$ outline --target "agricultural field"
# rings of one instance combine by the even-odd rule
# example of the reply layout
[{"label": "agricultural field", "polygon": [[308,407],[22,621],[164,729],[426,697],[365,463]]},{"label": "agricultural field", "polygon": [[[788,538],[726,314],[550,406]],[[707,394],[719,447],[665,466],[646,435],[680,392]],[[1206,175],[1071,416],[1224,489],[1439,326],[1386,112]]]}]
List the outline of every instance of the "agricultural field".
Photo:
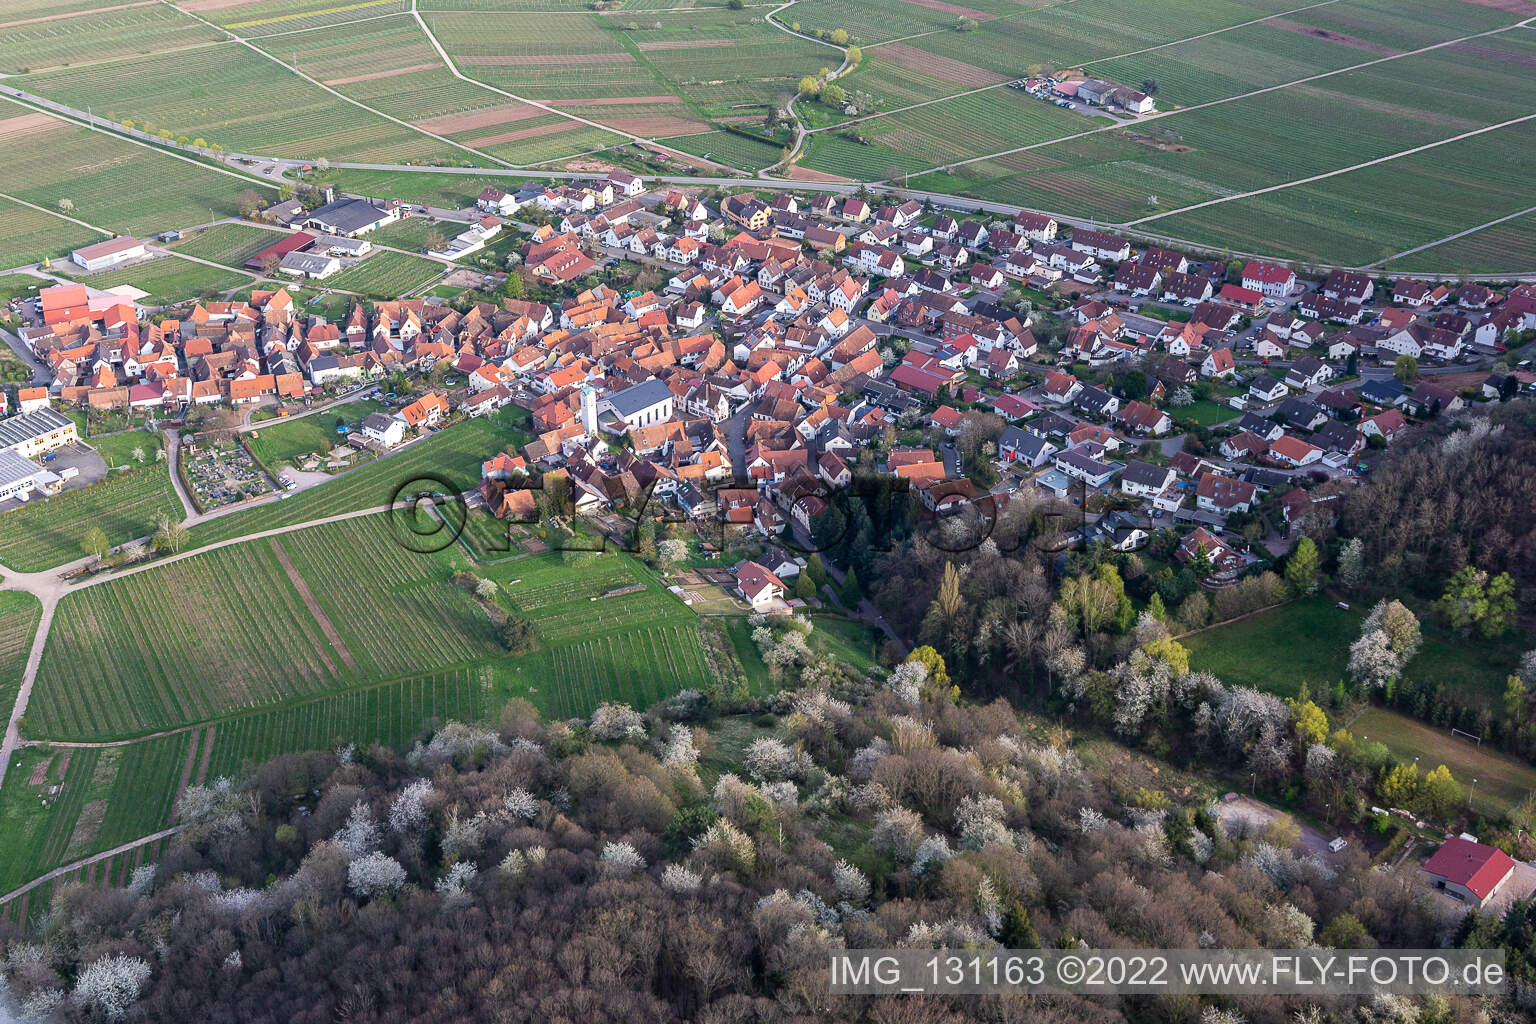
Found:
[{"label": "agricultural field", "polygon": [[657,78],[625,46],[621,35],[605,29],[599,17],[591,13],[551,14],[485,13],[426,13],[422,16],[464,75],[528,98],[540,100],[649,96],[659,93]]},{"label": "agricultural field", "polygon": [[758,170],[776,163],[783,157],[783,148],[771,143],[720,130],[717,130],[666,139],[669,147],[744,170]]},{"label": "agricultural field", "polygon": [[104,239],[105,235],[50,213],[0,198],[0,245],[5,253],[7,265],[19,265],[64,257],[72,250]]},{"label": "agricultural field", "polygon": [[385,16],[410,9],[407,0],[254,0],[232,3],[215,1],[178,0],[178,6],[246,38],[257,39],[267,35],[294,32],[366,18]]},{"label": "agricultural field", "polygon": [[184,514],[164,463],[136,469],[114,471],[103,481],[80,488],[71,489],[0,514],[0,564],[19,572],[39,572],[85,556],[81,545],[89,528],[100,527],[114,546],[153,533],[156,512],[164,511],[179,520]]},{"label": "agricultural field", "polygon": [[[0,24],[0,72],[19,74],[130,55],[141,55],[217,42],[225,38],[223,34],[166,6],[133,4],[115,9],[91,11],[39,21],[23,18]],[[11,5],[7,5],[6,17],[11,13]]]},{"label": "agricultural field", "polygon": [[421,171],[394,171],[333,168],[323,175],[312,175],[304,180],[319,187],[330,186],[341,192],[387,198],[399,198],[407,202],[447,209],[461,209],[472,205],[481,191],[488,187],[506,188],[511,183],[515,187],[521,180],[471,171],[444,173]]},{"label": "agricultural field", "polygon": [[1389,271],[1409,273],[1431,271],[1473,274],[1500,273],[1514,267],[1522,268],[1536,266],[1536,212],[1523,215],[1392,261],[1386,266]]},{"label": "agricultural field", "polygon": [[182,776],[191,766],[191,734],[185,732],[126,745],[100,748],[24,748],[7,772],[0,802],[0,890],[6,892],[33,876],[168,827]]},{"label": "agricultural field", "polygon": [[[29,736],[118,738],[207,720],[363,682],[480,659],[498,650],[487,615],[446,579],[452,570],[444,558],[410,552],[393,543],[382,518],[351,520],[230,546],[82,589],[61,601],[26,719]],[[360,551],[367,551],[368,572],[357,570]]]},{"label": "agricultural field", "polygon": [[443,273],[444,264],[421,257],[379,249],[324,281],[326,287],[373,297],[393,298],[405,295]]},{"label": "agricultural field", "polygon": [[243,268],[246,261],[283,238],[283,233],[270,229],[242,223],[219,223],[184,238],[170,247],[176,252],[235,268]]},{"label": "agricultural field", "polygon": [[385,245],[409,251],[424,252],[428,247],[428,242],[434,235],[445,241],[464,229],[466,225],[456,222],[442,221],[434,223],[423,217],[411,217],[383,226],[370,234],[370,240],[377,245]]},{"label": "agricultural field", "polygon": [[33,595],[20,592],[0,592],[0,708],[7,719],[16,700],[35,630],[41,611],[41,605]]},{"label": "agricultural field", "polygon": [[1474,808],[1484,815],[1497,817],[1523,801],[1536,789],[1536,771],[1527,764],[1473,741],[1451,734],[1449,729],[1439,728],[1383,708],[1370,707],[1355,719],[1348,728],[1356,737],[1385,744],[1399,762],[1418,760],[1421,776],[1441,763],[1448,767],[1465,792],[1470,791],[1473,778],[1478,780],[1474,792],[1469,792]]},{"label": "agricultural field", "polygon": [[82,110],[88,105],[114,119],[128,118],[143,130],[162,130],[223,145],[227,151],[310,158],[401,161],[462,158],[464,152],[349,103],[294,75],[285,65],[242,46],[219,46],[200,52],[196,61],[134,58],[28,76],[23,81],[27,90]]},{"label": "agricultural field", "polygon": [[478,484],[480,462],[500,451],[526,443],[529,436],[510,415],[478,418],[444,429],[398,452],[372,461],[322,484],[282,500],[224,515],[195,526],[189,532],[189,548],[266,530],[277,529],[336,514],[386,506],[399,485],[427,473],[445,477],[466,490]]},{"label": "agricultural field", "polygon": [[371,399],[359,399],[320,412],[289,420],[269,421],[258,430],[242,435],[249,451],[268,471],[275,471],[285,465],[294,465],[308,454],[324,454],[341,442],[336,427],[343,424],[356,428],[363,418],[374,412],[385,411],[390,407]]},{"label": "agricultural field", "polygon": [[[0,98],[0,141],[5,141],[6,169],[3,190],[7,195],[52,210],[64,199],[72,203],[71,217],[113,232],[148,236],[170,228],[206,222],[211,210],[216,217],[234,215],[236,198],[244,188],[253,188],[268,202],[277,195],[271,187],[185,159],[37,112],[23,105]],[[67,238],[80,229],[60,219],[56,228]]]},{"label": "agricultural field", "polygon": [[146,306],[165,306],[191,299],[216,297],[243,286],[251,280],[249,276],[170,256],[166,256],[126,267],[88,275],[79,275],[76,279],[96,289],[108,290],[128,284],[143,291],[147,294],[137,302]]},{"label": "agricultural field", "polygon": [[627,630],[541,650],[496,666],[497,681],[507,696],[527,699],[551,718],[582,717],[604,701],[618,701],[645,708],[684,688],[704,690],[716,680],[703,652],[702,625],[692,623]]}]

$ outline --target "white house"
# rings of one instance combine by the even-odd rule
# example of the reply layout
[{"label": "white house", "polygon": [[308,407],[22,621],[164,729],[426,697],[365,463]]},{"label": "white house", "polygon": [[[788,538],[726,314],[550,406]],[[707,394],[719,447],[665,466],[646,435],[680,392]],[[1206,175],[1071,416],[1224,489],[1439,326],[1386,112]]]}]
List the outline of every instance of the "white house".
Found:
[{"label": "white house", "polygon": [[1290,269],[1276,264],[1250,260],[1244,267],[1242,274],[1242,286],[1247,289],[1257,291],[1269,298],[1283,298],[1296,289],[1296,276]]},{"label": "white house", "polygon": [[373,413],[363,419],[362,432],[366,439],[387,448],[400,444],[404,440],[406,425],[403,419],[382,413]]}]

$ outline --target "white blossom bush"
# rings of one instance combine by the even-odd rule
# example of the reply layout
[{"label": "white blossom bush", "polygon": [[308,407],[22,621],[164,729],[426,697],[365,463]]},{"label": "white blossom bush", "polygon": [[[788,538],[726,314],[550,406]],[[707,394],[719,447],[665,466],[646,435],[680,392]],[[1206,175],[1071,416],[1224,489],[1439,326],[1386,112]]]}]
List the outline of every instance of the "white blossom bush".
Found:
[{"label": "white blossom bush", "polygon": [[853,808],[864,811],[878,811],[892,806],[894,800],[885,786],[874,781],[851,788],[848,795],[848,801]]},{"label": "white blossom bush", "polygon": [[760,796],[760,792],[733,773],[722,773],[711,794],[711,808],[727,819],[740,820],[744,818],[754,798]]},{"label": "white blossom bush", "polygon": [[391,805],[389,813],[389,826],[395,833],[406,834],[416,833],[425,829],[428,823],[427,801],[433,795],[433,786],[430,780],[422,778],[412,781],[398,793]]},{"label": "white blossom bush", "polygon": [[126,887],[127,891],[133,895],[141,897],[147,895],[152,889],[156,873],[156,864],[144,864],[135,868]]},{"label": "white blossom bush", "polygon": [[907,934],[897,945],[908,948],[941,949],[984,948],[997,945],[987,935],[973,925],[953,919],[935,923],[919,922],[911,926]]},{"label": "white blossom bush", "polygon": [[698,892],[703,884],[703,875],[680,864],[667,865],[661,876],[661,885],[667,891],[681,896]]},{"label": "white blossom bush", "polygon": [[992,880],[984,877],[978,885],[976,896],[976,907],[984,922],[989,933],[994,937],[1000,933],[1003,921],[1002,902]]},{"label": "white blossom bush", "polygon": [[625,878],[645,869],[647,862],[631,843],[624,842],[609,842],[604,847],[599,857],[599,871],[604,878]]},{"label": "white blossom bush", "polygon": [[211,907],[219,911],[237,914],[260,904],[266,895],[262,891],[246,888],[236,888],[211,894],[209,902]]},{"label": "white blossom bush", "polygon": [[457,722],[450,722],[435,733],[427,745],[418,742],[407,756],[408,763],[418,771],[429,771],[444,763],[462,764],[466,762],[482,762],[488,757],[500,756],[508,750],[496,733],[489,729]]},{"label": "white blossom bush", "polygon": [[643,716],[627,704],[606,702],[593,711],[590,724],[590,730],[594,738],[606,741],[610,740],[633,739],[643,737],[645,732]]},{"label": "white blossom bush", "polygon": [[798,807],[798,791],[794,782],[784,781],[760,783],[758,787],[759,793],[773,806],[776,811],[792,811]]},{"label": "white blossom bush", "polygon": [[467,898],[466,886],[476,877],[478,870],[474,862],[460,861],[451,866],[447,872],[434,883],[435,890],[449,900],[454,901]]},{"label": "white blossom bush", "polygon": [[454,860],[462,858],[467,854],[477,853],[483,840],[486,820],[484,814],[478,813],[470,817],[461,817],[456,809],[451,815],[443,836],[441,847],[445,859]]},{"label": "white blossom bush", "polygon": [[800,774],[801,764],[798,754],[781,741],[770,737],[761,737],[749,746],[743,758],[743,766],[752,777],[760,781],[774,781],[796,777]]},{"label": "white blossom bush", "polygon": [[657,546],[657,558],[659,563],[664,566],[671,565],[681,561],[687,557],[688,551],[686,542],[672,537],[659,542]]},{"label": "white blossom bush", "polygon": [[692,730],[685,725],[674,725],[669,733],[667,742],[663,750],[662,759],[663,763],[671,767],[690,768],[697,764],[701,754],[694,741]]},{"label": "white blossom bush", "polygon": [[497,593],[498,587],[497,583],[493,580],[488,578],[481,578],[475,587],[475,595],[482,600],[489,601],[493,599]]},{"label": "white blossom bush", "polygon": [[508,852],[499,866],[499,870],[510,877],[521,878],[527,871],[527,861],[522,851],[514,850]]},{"label": "white blossom bush", "polygon": [[224,969],[233,972],[241,970],[243,966],[243,957],[241,951],[237,949],[227,954],[223,962]]},{"label": "white blossom bush", "polygon": [[894,807],[877,815],[871,841],[877,850],[897,860],[908,861],[913,859],[919,846],[923,840],[921,816],[905,807]]},{"label": "white blossom bush", "polygon": [[143,985],[151,975],[150,965],[142,959],[119,954],[100,958],[89,965],[79,974],[74,991],[75,998],[84,1005],[94,1009],[111,1019],[121,1019],[129,1008],[138,998]]},{"label": "white blossom bush", "polygon": [[65,994],[61,988],[37,989],[19,1007],[22,1019],[28,1021],[47,1021],[52,1019],[64,1002]]},{"label": "white blossom bush", "polygon": [[519,787],[510,791],[504,799],[503,805],[507,812],[513,816],[524,820],[532,820],[539,812],[539,802],[535,795],[526,789]]},{"label": "white blossom bush", "polygon": [[942,864],[952,859],[953,853],[946,837],[940,834],[934,834],[918,845],[913,857],[913,870],[920,875],[931,864]]},{"label": "white blossom bush", "polygon": [[921,690],[928,677],[928,671],[924,664],[915,661],[902,663],[890,675],[886,681],[887,688],[894,693],[902,702],[915,707],[921,703]]},{"label": "white blossom bush", "polygon": [[1191,855],[1196,864],[1205,865],[1214,853],[1215,845],[1213,839],[1197,828],[1190,837]]},{"label": "white blossom bush", "polygon": [[751,838],[728,819],[721,818],[693,842],[694,848],[702,853],[718,866],[725,869],[750,872],[755,865],[756,852]]},{"label": "white blossom bush", "polygon": [[852,707],[844,701],[831,697],[825,690],[802,690],[794,697],[793,710],[808,720],[820,724],[830,724],[847,721],[852,715]]},{"label": "white blossom bush", "polygon": [[871,892],[871,882],[859,868],[843,860],[839,860],[833,870],[833,885],[841,899],[855,906],[863,904],[868,898]]},{"label": "white blossom bush", "polygon": [[374,819],[371,810],[363,801],[359,800],[352,807],[347,821],[333,838],[352,860],[377,850],[382,842],[382,831]]},{"label": "white blossom bush", "polygon": [[381,852],[372,852],[351,861],[348,867],[348,888],[359,896],[366,898],[383,895],[392,895],[404,885],[407,875],[405,868],[396,860]]},{"label": "white blossom bush", "polygon": [[1101,831],[1107,826],[1108,822],[1104,815],[1094,809],[1085,806],[1080,808],[1079,815],[1079,830],[1084,834],[1090,834]]},{"label": "white blossom bush", "polygon": [[859,782],[868,780],[879,761],[890,754],[890,744],[883,738],[877,737],[867,745],[857,750],[849,761],[847,768],[848,777],[854,781]]},{"label": "white blossom bush", "polygon": [[229,777],[220,777],[207,786],[188,785],[177,802],[177,815],[183,824],[200,828],[213,835],[238,835],[246,830],[244,815],[246,804],[244,796]]}]

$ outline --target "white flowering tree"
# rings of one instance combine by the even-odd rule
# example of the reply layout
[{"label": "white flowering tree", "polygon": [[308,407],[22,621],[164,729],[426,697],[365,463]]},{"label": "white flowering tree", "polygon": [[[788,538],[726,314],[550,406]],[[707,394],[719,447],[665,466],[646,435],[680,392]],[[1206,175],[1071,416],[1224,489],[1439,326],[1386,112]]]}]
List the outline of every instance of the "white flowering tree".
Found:
[{"label": "white flowering tree", "polygon": [[335,842],[354,860],[376,850],[382,841],[382,833],[369,808],[363,801],[359,800],[352,808],[346,823],[334,836]]},{"label": "white flowering tree", "polygon": [[401,834],[412,834],[422,832],[428,824],[427,802],[433,792],[433,785],[429,779],[416,779],[403,788],[392,803],[389,814],[389,825],[392,830]]},{"label": "white flowering tree", "polygon": [[644,735],[644,721],[642,715],[626,704],[609,702],[601,705],[595,710],[591,718],[590,730],[594,738],[601,740],[614,740],[640,738]]},{"label": "white flowering tree", "polygon": [[89,965],[79,974],[74,992],[75,998],[85,1005],[114,1020],[123,1018],[127,1010],[138,998],[143,985],[151,976],[151,968],[144,959],[119,954],[100,958]]},{"label": "white flowering tree", "polygon": [[405,868],[397,861],[382,852],[372,852],[352,860],[348,866],[348,888],[359,896],[367,898],[395,893],[404,885],[407,876]]},{"label": "white flowering tree", "polygon": [[625,878],[644,870],[647,862],[631,843],[624,842],[608,842],[599,856],[599,870],[604,878]]}]

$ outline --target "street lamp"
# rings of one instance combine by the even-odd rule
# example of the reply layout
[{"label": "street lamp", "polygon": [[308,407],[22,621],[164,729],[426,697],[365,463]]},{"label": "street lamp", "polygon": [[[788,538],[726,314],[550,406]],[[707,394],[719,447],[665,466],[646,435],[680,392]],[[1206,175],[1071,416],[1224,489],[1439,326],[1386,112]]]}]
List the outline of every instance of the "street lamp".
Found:
[{"label": "street lamp", "polygon": [[1474,776],[1469,792],[1468,805],[1469,809],[1472,805],[1472,801],[1475,794],[1475,788],[1479,779]]}]

